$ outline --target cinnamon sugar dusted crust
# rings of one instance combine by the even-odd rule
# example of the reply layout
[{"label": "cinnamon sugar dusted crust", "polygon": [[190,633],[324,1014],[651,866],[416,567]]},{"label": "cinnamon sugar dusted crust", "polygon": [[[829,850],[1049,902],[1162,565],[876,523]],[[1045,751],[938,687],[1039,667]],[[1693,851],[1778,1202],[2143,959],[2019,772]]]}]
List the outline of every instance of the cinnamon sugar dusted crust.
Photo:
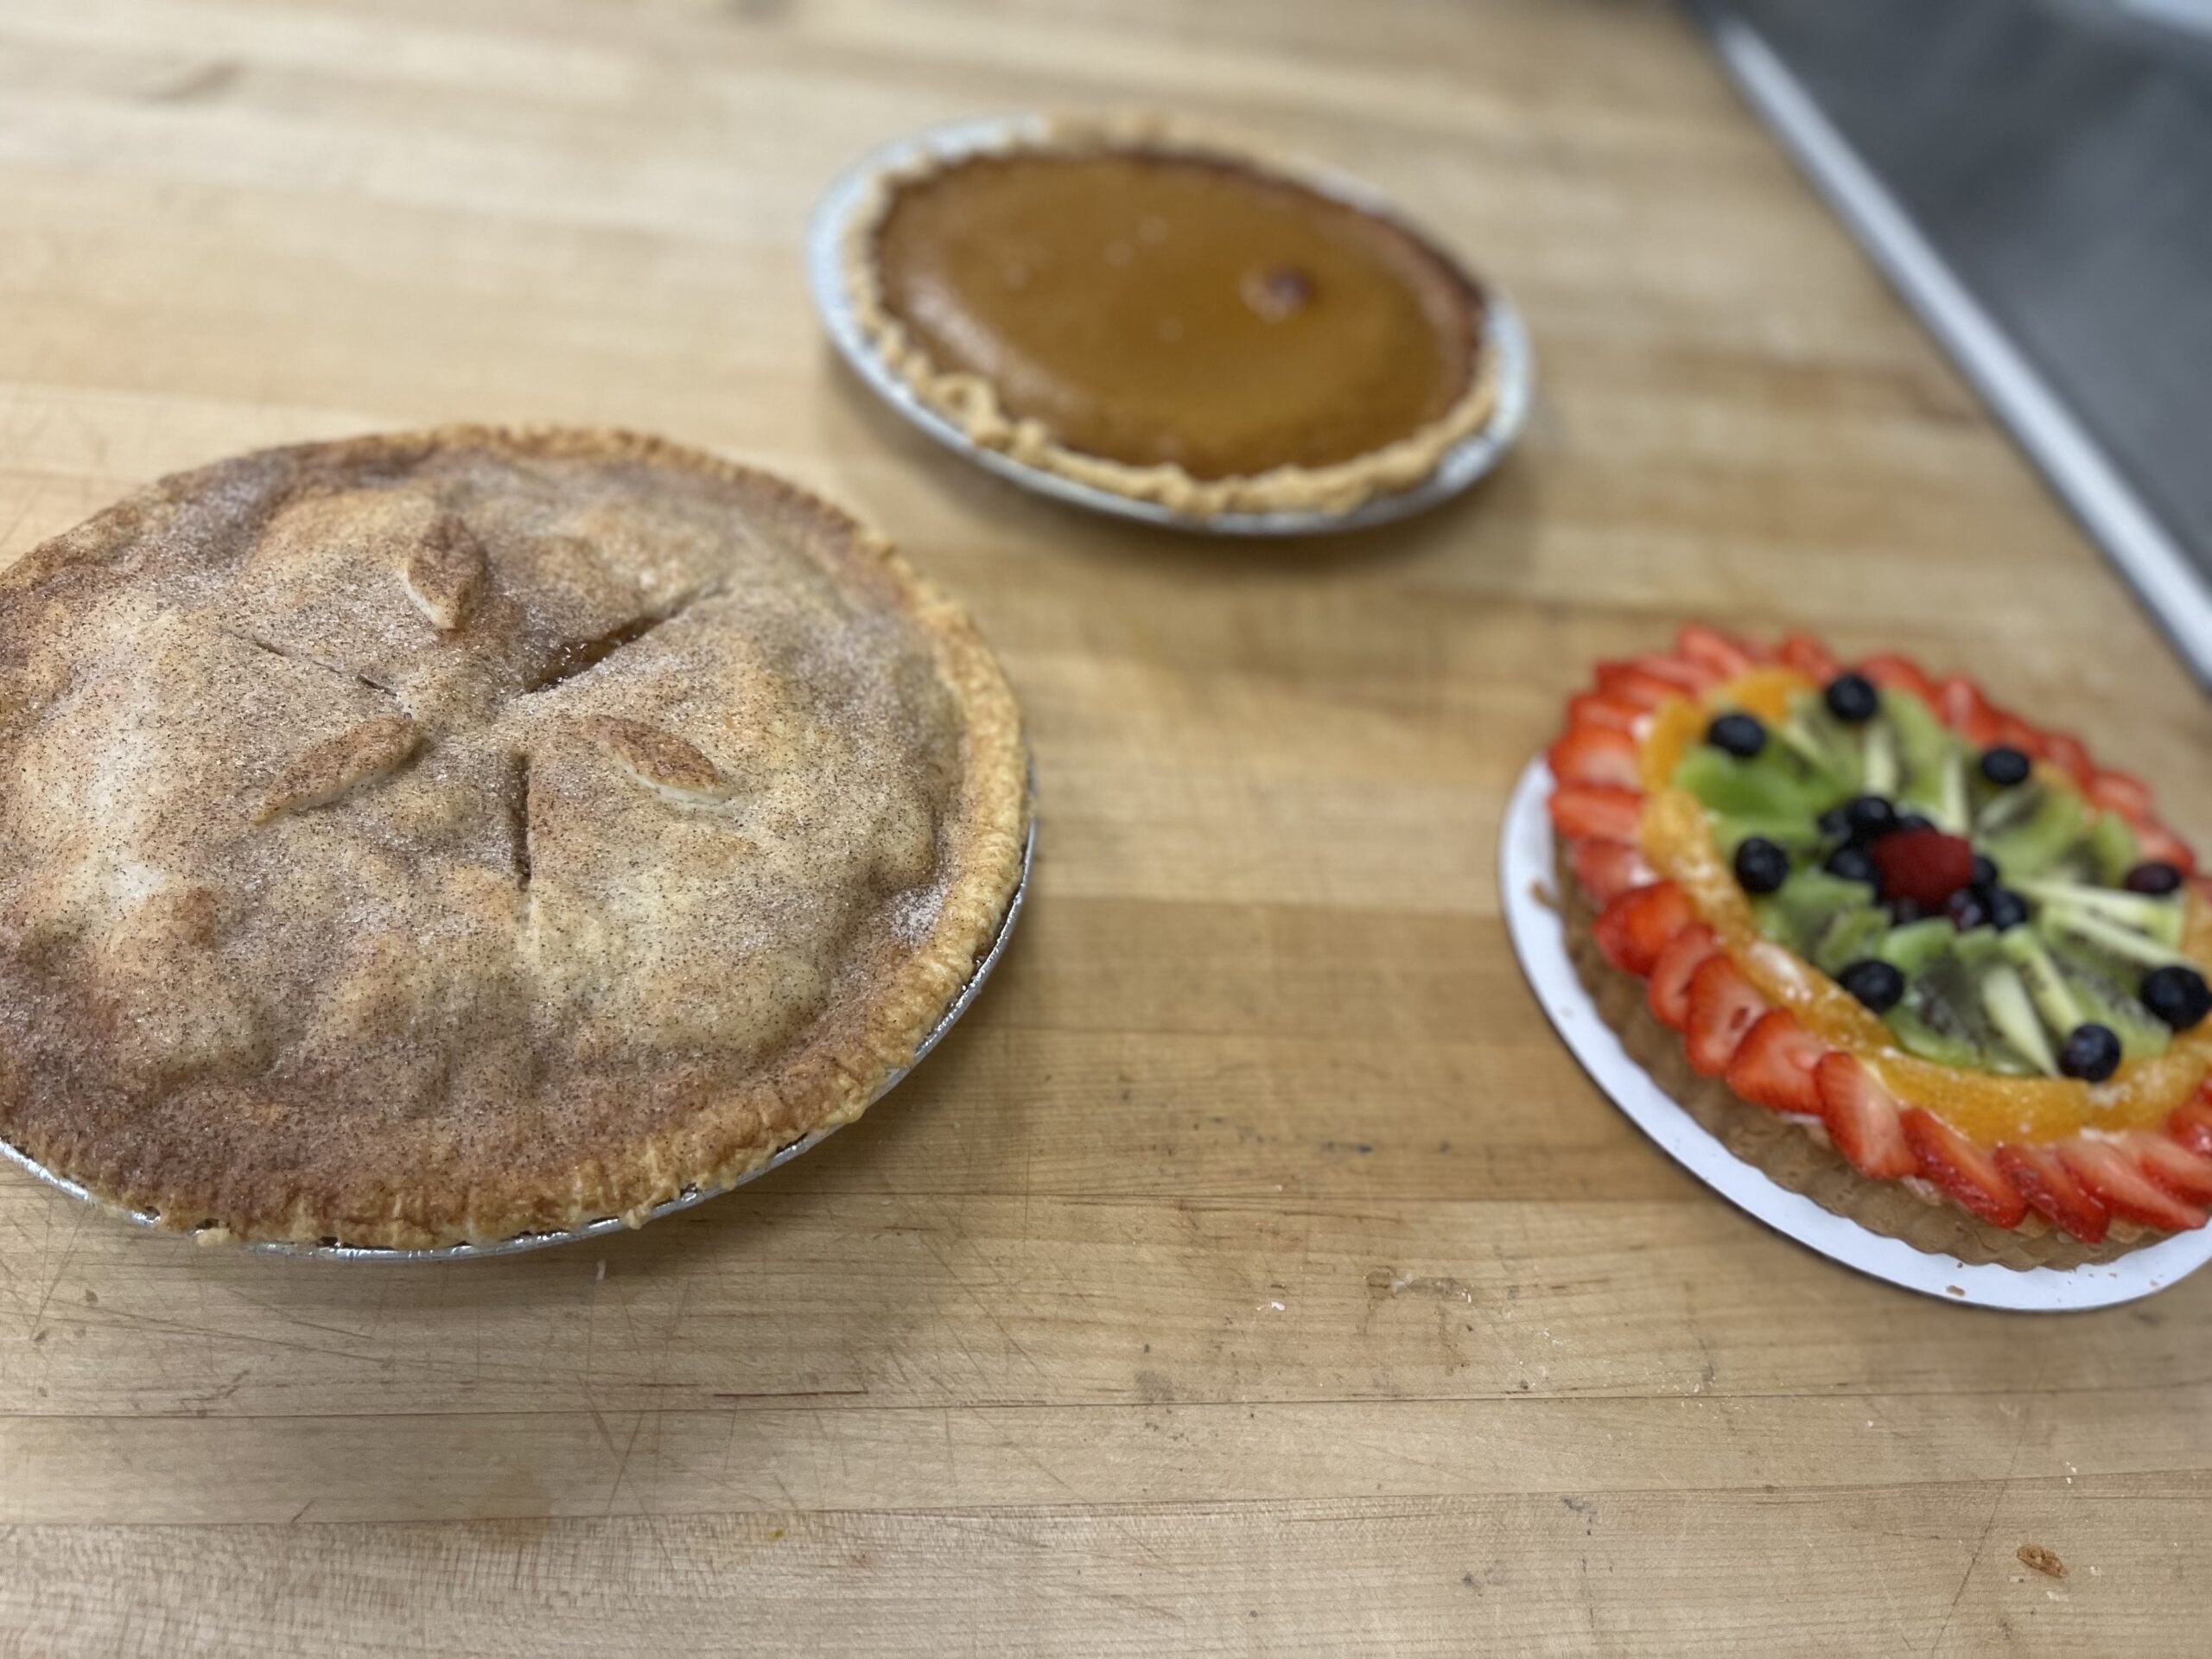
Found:
[{"label": "cinnamon sugar dusted crust", "polygon": [[1738,1096],[1720,1080],[1700,1076],[1686,1062],[1682,1038],[1649,1012],[1644,982],[1607,962],[1591,930],[1596,912],[1561,855],[1554,872],[1569,952],[1586,989],[1630,1058],[1702,1127],[1736,1156],[1780,1185],[1868,1229],[1928,1252],[1949,1254],[1967,1263],[2064,1269],[2118,1258],[2165,1236],[2117,1219],[2101,1244],[2088,1246],[2031,1212],[2017,1230],[2000,1229],[1904,1181],[1872,1180],[1858,1173],[1828,1143],[1824,1128],[1814,1121],[1781,1115]]},{"label": "cinnamon sugar dusted crust", "polygon": [[834,508],[777,479],[652,439],[612,432],[453,429],[262,452],[163,480],[32,552],[0,577],[0,830],[13,855],[0,873],[0,1136],[105,1200],[239,1238],[419,1249],[568,1228],[738,1179],[795,1139],[853,1119],[952,1001],[994,935],[1017,879],[1029,807],[1018,712],[1001,672],[968,620],[879,538]]},{"label": "cinnamon sugar dusted crust", "polygon": [[[1283,465],[1250,474],[1201,479],[1172,461],[1141,466],[1071,448],[1039,420],[1011,414],[988,377],[938,362],[893,308],[876,257],[878,234],[901,192],[982,156],[1135,155],[1194,157],[1247,170],[1259,178],[1329,189],[1294,163],[1216,130],[1149,113],[1114,116],[1061,116],[953,159],[928,156],[887,170],[871,181],[842,229],[842,273],[855,321],[875,352],[925,404],[953,423],[970,441],[1058,476],[1199,519],[1235,513],[1349,511],[1372,498],[1411,488],[1432,474],[1452,448],[1486,425],[1497,405],[1496,363],[1480,344],[1479,300],[1469,290],[1470,331],[1478,341],[1462,391],[1440,417],[1365,454],[1326,466]],[[1412,239],[1410,232],[1377,218],[1395,235]]]}]

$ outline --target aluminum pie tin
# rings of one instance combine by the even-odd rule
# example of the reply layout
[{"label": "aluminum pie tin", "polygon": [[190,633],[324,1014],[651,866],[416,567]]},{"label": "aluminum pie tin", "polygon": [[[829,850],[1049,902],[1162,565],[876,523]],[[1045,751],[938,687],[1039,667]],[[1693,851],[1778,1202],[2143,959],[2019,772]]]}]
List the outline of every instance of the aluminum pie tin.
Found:
[{"label": "aluminum pie tin", "polygon": [[[635,1230],[621,1217],[610,1215],[571,1230],[524,1234],[491,1244],[462,1243],[431,1249],[411,1249],[263,1241],[245,1243],[238,1248],[256,1254],[348,1262],[429,1262],[505,1256]],[[950,1004],[919,1042],[910,1059],[888,1075],[866,1103],[872,1106],[909,1075],[950,1030],[979,995],[1006,949],[1026,898],[1037,838],[1033,810],[1027,831],[1020,874],[992,942]],[[757,1167],[724,1185],[709,1188],[688,1188],[675,1198],[649,1209],[636,1226],[643,1226],[734,1190],[804,1155],[836,1131],[834,1126],[813,1132],[781,1148]],[[48,1168],[6,1141],[0,1139],[0,1155],[43,1182],[111,1216],[151,1229],[161,1225],[156,1213],[111,1205],[75,1181]]]},{"label": "aluminum pie tin", "polygon": [[926,403],[875,353],[862,333],[846,289],[843,251],[849,228],[883,175],[925,159],[955,161],[1044,138],[1051,124],[1040,115],[966,120],[934,127],[878,148],[839,176],[819,198],[805,239],[807,276],[815,304],[830,338],[848,365],[884,401],[931,438],[982,467],[1035,493],[1119,518],[1201,534],[1239,538],[1302,537],[1351,531],[1392,522],[1426,511],[1465,491],[1496,467],[1524,429],[1534,398],[1534,355],[1519,312],[1504,291],[1471,272],[1379,192],[1357,181],[1300,162],[1284,174],[1309,188],[1402,227],[1451,263],[1479,296],[1484,312],[1480,348],[1494,375],[1494,405],[1487,423],[1449,448],[1433,470],[1418,484],[1338,512],[1230,512],[1198,518],[1064,477],[978,442]]}]

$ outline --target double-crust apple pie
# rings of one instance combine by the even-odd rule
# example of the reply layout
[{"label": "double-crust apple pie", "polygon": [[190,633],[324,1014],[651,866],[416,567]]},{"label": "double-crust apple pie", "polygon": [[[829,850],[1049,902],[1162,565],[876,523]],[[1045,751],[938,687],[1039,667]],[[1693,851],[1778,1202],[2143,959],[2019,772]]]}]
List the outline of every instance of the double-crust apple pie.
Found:
[{"label": "double-crust apple pie", "polygon": [[0,577],[0,1136],[110,1203],[158,1212],[162,1224],[244,1238],[418,1248],[567,1228],[733,1180],[805,1134],[854,1118],[950,1006],[995,935],[1018,878],[1029,804],[1016,706],[971,623],[881,541],[832,507],[776,479],[654,440],[607,432],[452,429],[272,450],[166,480],[35,550]]}]

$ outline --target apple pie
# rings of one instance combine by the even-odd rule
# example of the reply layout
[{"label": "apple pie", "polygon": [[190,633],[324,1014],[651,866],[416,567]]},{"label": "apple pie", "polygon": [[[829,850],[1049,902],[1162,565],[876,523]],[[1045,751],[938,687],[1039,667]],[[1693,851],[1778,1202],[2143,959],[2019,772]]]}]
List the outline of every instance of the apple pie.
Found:
[{"label": "apple pie", "polygon": [[35,550],[0,576],[0,826],[12,853],[0,874],[0,1137],[108,1203],[157,1214],[162,1226],[242,1239],[419,1249],[567,1229],[734,1181],[798,1139],[855,1117],[949,1007],[993,939],[1019,877],[1029,810],[1024,746],[1008,683],[967,616],[845,514],[778,479],[653,439],[608,432],[455,429],[270,450],[165,480]]}]

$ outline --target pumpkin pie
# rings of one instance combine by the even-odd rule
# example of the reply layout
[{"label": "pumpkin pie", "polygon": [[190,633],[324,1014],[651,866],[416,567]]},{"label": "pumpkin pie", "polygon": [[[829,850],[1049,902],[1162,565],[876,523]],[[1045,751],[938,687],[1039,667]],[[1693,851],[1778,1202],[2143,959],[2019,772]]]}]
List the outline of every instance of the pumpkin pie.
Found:
[{"label": "pumpkin pie", "polygon": [[2204,1224],[2212,1198],[2212,915],[2190,848],[2158,819],[2144,782],[2094,761],[2078,741],[1997,707],[1964,675],[1933,676],[1893,652],[1847,664],[1802,634],[1770,648],[1693,625],[1671,650],[1599,664],[1548,755],[1570,949],[1596,1002],[1630,1054],[1732,1152],[1834,1211],[1921,1248],[2017,1268],[2079,1266]]},{"label": "pumpkin pie", "polygon": [[870,347],[929,405],[976,442],[1068,479],[1195,517],[1295,510],[1340,511],[1419,483],[1491,415],[1495,398],[1481,292],[1452,260],[1407,226],[1247,149],[1154,124],[1061,121],[982,149],[927,156],[880,175],[847,223],[843,252],[849,300]]},{"label": "pumpkin pie", "polygon": [[968,619],[874,533],[787,482],[668,443],[613,432],[457,429],[270,450],[165,480],[33,551],[0,578],[0,1137],[101,1198],[217,1237],[420,1249],[568,1229],[732,1182],[804,1135],[855,1118],[948,1008],[995,935],[1018,878],[1028,810],[1023,742],[1007,683]]}]

